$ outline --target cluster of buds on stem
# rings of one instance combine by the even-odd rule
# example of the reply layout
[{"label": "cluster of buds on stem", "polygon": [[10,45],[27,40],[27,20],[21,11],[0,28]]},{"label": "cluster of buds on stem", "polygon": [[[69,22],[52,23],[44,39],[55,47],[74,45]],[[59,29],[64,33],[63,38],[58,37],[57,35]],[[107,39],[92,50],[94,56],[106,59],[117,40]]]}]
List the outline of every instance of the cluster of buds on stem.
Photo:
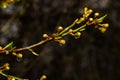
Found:
[{"label": "cluster of buds on stem", "polygon": [[[98,29],[102,32],[104,33],[109,26],[109,24],[107,23],[103,23],[103,21],[107,15],[105,15],[101,17],[99,17],[99,13],[94,13],[94,17],[88,17],[92,14],[93,10],[89,9],[86,7],[85,6],[83,16],[80,18],[75,19],[75,20],[72,24],[65,28],[61,27],[63,26],[58,26],[56,31],[58,32],[52,34],[52,36],[50,36],[47,34],[43,34],[43,38],[46,40],[43,40],[37,43],[32,45],[25,48],[14,49],[16,48],[12,46],[14,45],[13,44],[12,42],[8,44],[4,47],[1,47],[0,45],[0,53],[6,53],[6,55],[12,53],[12,55],[16,56],[17,58],[21,58],[23,57],[22,53],[18,53],[19,51],[28,50],[35,55],[39,55],[35,53],[31,48],[35,47],[36,46],[40,45],[47,42],[51,40],[57,41],[60,45],[64,45],[66,42],[66,40],[62,38],[65,36],[69,36],[68,35],[75,37],[76,39],[80,38],[80,37],[82,33],[82,31],[84,31],[85,30],[87,26],[93,26]],[[11,4],[15,3],[17,0],[2,0],[1,2],[0,0],[0,5],[1,3],[3,8],[7,8],[8,5]],[[8,75],[3,74],[2,71],[7,70],[11,69],[10,68],[8,63],[4,64],[1,68],[0,66],[0,74],[4,75],[5,76],[6,76]],[[8,76],[8,79],[9,80],[14,80],[18,79],[19,80],[24,80],[16,77],[10,76]],[[44,75],[39,79],[42,80],[46,79],[46,76]],[[77,26],[79,27],[76,27]]]},{"label": "cluster of buds on stem", "polygon": [[89,16],[93,11],[92,9],[87,9],[89,8],[85,7],[84,10],[83,18],[87,19]]},{"label": "cluster of buds on stem", "polygon": [[79,31],[74,33],[72,29],[69,29],[68,33],[70,36],[74,36],[76,40],[77,39],[80,38],[81,34],[81,32]]},{"label": "cluster of buds on stem", "polygon": [[8,44],[4,47],[1,47],[0,45],[0,50],[1,54],[3,52],[5,52],[7,56],[8,54],[12,53],[12,55],[17,56],[15,57],[22,58],[23,57],[22,53],[17,53],[13,51],[15,48],[14,46],[13,48],[13,42],[12,42]]},{"label": "cluster of buds on stem", "polygon": [[107,29],[109,26],[109,24],[107,23],[103,23],[105,24],[99,24],[101,27],[98,28],[100,31],[104,33]]},{"label": "cluster of buds on stem", "polygon": [[57,32],[61,32],[63,29],[63,27],[62,26],[58,26],[57,28]]},{"label": "cluster of buds on stem", "polygon": [[[56,31],[58,32],[52,34],[52,36],[53,40],[59,42],[60,44],[64,44],[67,42],[62,38],[65,36],[70,35],[76,38],[76,39],[79,38],[80,38],[82,31],[84,31],[85,30],[87,26],[96,26],[94,27],[98,29],[102,32],[105,32],[109,25],[107,24],[109,23],[102,23],[104,19],[106,16],[107,15],[105,15],[101,17],[99,17],[99,13],[94,13],[94,16],[92,17],[88,17],[92,14],[93,10],[89,9],[86,7],[85,6],[83,16],[80,18],[75,19],[75,21],[69,26],[65,28],[61,27],[63,26],[58,26]],[[48,38],[49,36],[46,34],[43,35],[44,38]],[[76,27],[73,26],[80,26],[75,28]]]},{"label": "cluster of buds on stem", "polygon": [[10,69],[9,64],[10,63],[6,63],[3,65],[4,69],[5,70],[9,70]]},{"label": "cluster of buds on stem", "polygon": [[48,34],[43,34],[43,38],[48,38],[49,37]]},{"label": "cluster of buds on stem", "polygon": [[5,74],[4,71],[10,70],[9,63],[6,63],[0,67],[0,74],[6,77],[7,79],[8,80],[29,80],[27,79],[23,79],[13,76]]},{"label": "cluster of buds on stem", "polygon": [[106,31],[109,26],[109,24],[107,23],[102,23],[104,19],[107,15],[102,16],[104,17],[98,18],[96,17],[99,16],[99,13],[95,13],[94,16],[95,14],[96,20],[95,19],[96,23],[99,23],[95,25],[95,28],[97,28],[103,33]]},{"label": "cluster of buds on stem", "polygon": [[[0,47],[0,53],[4,53],[8,54],[13,53],[13,55],[19,57],[17,58],[21,58],[24,56],[20,53],[16,53],[19,51],[25,50],[29,50],[30,51],[34,54],[37,55],[31,48],[35,47],[36,46],[40,45],[47,42],[51,40],[57,41],[58,43],[63,45],[64,44],[66,43],[66,40],[62,38],[69,35],[70,35],[76,38],[77,39],[78,37],[79,39],[82,33],[82,31],[83,31],[89,26],[93,26],[98,29],[102,32],[105,32],[106,30],[109,26],[109,24],[107,23],[103,23],[103,21],[107,15],[105,15],[101,17],[99,17],[99,13],[94,13],[94,16],[93,17],[89,16],[92,14],[93,10],[89,9],[86,7],[85,6],[83,16],[74,20],[72,24],[65,28],[61,27],[63,26],[58,26],[56,31],[58,32],[52,34],[52,36],[50,36],[47,34],[43,34],[43,38],[46,39],[40,42],[37,43],[39,44],[35,44],[25,48],[20,49],[15,49],[15,47],[13,47],[13,43],[12,42],[7,45],[4,47]],[[17,50],[17,52],[15,51]]]},{"label": "cluster of buds on stem", "polygon": [[0,67],[0,72],[7,70],[9,70],[10,69],[9,64],[10,63],[5,63],[4,65]]},{"label": "cluster of buds on stem", "polygon": [[67,42],[63,39],[58,39],[60,40],[55,40],[61,45],[63,45]]},{"label": "cluster of buds on stem", "polygon": [[18,58],[22,58],[23,57],[22,53],[18,53],[14,52],[12,54]]}]

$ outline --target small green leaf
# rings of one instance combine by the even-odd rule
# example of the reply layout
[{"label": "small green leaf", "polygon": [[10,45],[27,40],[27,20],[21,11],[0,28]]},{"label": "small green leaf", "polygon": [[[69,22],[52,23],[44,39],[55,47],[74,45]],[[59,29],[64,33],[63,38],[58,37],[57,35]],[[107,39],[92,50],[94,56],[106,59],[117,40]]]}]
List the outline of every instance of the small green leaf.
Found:
[{"label": "small green leaf", "polygon": [[107,16],[107,14],[98,19],[98,23],[104,22],[103,21]]},{"label": "small green leaf", "polygon": [[37,53],[33,51],[32,54],[36,55],[34,56],[39,56],[39,54],[37,54]]},{"label": "small green leaf", "polygon": [[12,48],[13,44],[13,42],[11,42],[5,46],[4,49]]},{"label": "small green leaf", "polygon": [[82,29],[80,29],[80,31],[84,31],[86,29],[84,28]]},{"label": "small green leaf", "polygon": [[38,54],[31,49],[28,49],[30,52],[36,56],[39,56],[39,54]]}]

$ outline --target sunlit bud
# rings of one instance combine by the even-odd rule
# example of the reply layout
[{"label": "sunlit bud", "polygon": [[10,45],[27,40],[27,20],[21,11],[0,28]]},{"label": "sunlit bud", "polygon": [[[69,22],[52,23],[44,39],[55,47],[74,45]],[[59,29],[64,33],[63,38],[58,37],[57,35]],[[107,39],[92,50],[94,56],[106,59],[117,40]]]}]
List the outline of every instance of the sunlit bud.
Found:
[{"label": "sunlit bud", "polygon": [[47,78],[46,75],[41,75],[43,76],[39,79],[41,80],[45,80]]},{"label": "sunlit bud", "polygon": [[2,8],[7,8],[8,4],[9,3],[4,2],[0,5],[2,5]]},{"label": "sunlit bud", "polygon": [[5,67],[9,66],[9,63],[5,63],[3,66]]},{"label": "sunlit bud", "polygon": [[71,33],[74,31],[71,29],[70,28],[68,32]]},{"label": "sunlit bud", "polygon": [[84,9],[84,13],[86,13],[88,9],[86,6]]},{"label": "sunlit bud", "polygon": [[86,12],[87,13],[83,15],[84,18],[88,18],[88,16],[94,11],[90,9]]},{"label": "sunlit bud", "polygon": [[72,35],[73,34],[73,30],[71,29],[69,29],[68,32],[68,34]]},{"label": "sunlit bud", "polygon": [[82,21],[86,20],[84,18],[80,18],[81,22]]},{"label": "sunlit bud", "polygon": [[17,80],[13,77],[7,77],[7,80]]},{"label": "sunlit bud", "polygon": [[110,26],[108,25],[110,24],[107,23],[103,24],[103,27],[107,27],[106,28]]},{"label": "sunlit bud", "polygon": [[16,52],[12,52],[13,55],[16,56]]},{"label": "sunlit bud", "polygon": [[4,50],[3,49],[0,45],[0,50]]},{"label": "sunlit bud", "polygon": [[74,34],[75,38],[79,38],[81,35],[81,33],[79,32],[77,32]]},{"label": "sunlit bud", "polygon": [[84,18],[80,18],[76,23],[77,24],[79,24],[85,20]]},{"label": "sunlit bud", "polygon": [[9,51],[5,51],[6,55],[10,54],[9,53]]},{"label": "sunlit bud", "polygon": [[87,17],[94,11],[91,9],[90,8],[87,12],[86,18]]},{"label": "sunlit bud", "polygon": [[99,16],[99,13],[95,13],[94,15],[95,17]]},{"label": "sunlit bud", "polygon": [[78,18],[73,22],[76,23],[76,25],[79,19]]},{"label": "sunlit bud", "polygon": [[107,23],[103,24],[99,24],[100,26],[105,28],[109,27],[109,24]]},{"label": "sunlit bud", "polygon": [[19,58],[22,58],[24,56],[20,53],[19,53],[15,55]]},{"label": "sunlit bud", "polygon": [[12,2],[15,0],[10,0]]},{"label": "sunlit bud", "polygon": [[89,21],[93,21],[93,18],[89,18]]},{"label": "sunlit bud", "polygon": [[106,28],[100,27],[99,29],[103,34],[106,30]]},{"label": "sunlit bud", "polygon": [[14,78],[12,78],[12,80],[17,80]]},{"label": "sunlit bud", "polygon": [[61,27],[60,25],[57,29],[58,32],[62,31],[63,29],[62,25]]},{"label": "sunlit bud", "polygon": [[10,70],[10,68],[11,67],[7,66],[3,69],[8,70]]},{"label": "sunlit bud", "polygon": [[59,43],[63,45],[67,42],[66,41],[62,39],[63,40],[58,40]]},{"label": "sunlit bud", "polygon": [[57,34],[55,33],[53,33],[52,36],[54,39],[57,39]]},{"label": "sunlit bud", "polygon": [[10,69],[9,64],[10,63],[5,63],[3,66],[5,70],[9,70]]},{"label": "sunlit bud", "polygon": [[88,13],[92,13],[93,11],[94,10],[90,9],[89,8]]},{"label": "sunlit bud", "polygon": [[43,38],[48,38],[49,37],[48,34],[43,34]]}]

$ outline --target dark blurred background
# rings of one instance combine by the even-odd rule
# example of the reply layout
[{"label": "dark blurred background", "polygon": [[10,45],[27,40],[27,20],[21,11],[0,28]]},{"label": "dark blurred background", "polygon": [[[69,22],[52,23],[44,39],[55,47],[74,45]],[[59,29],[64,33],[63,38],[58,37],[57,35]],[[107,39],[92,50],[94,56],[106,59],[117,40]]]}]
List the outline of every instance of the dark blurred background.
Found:
[{"label": "dark blurred background", "polygon": [[[98,30],[94,29],[87,30],[83,32],[81,38],[79,39],[75,39],[72,37],[66,37],[66,44],[62,46],[54,42],[51,42],[41,46],[34,48],[34,52],[35,51],[41,55],[38,57],[31,54],[30,52],[26,51],[22,52],[24,55],[23,59],[18,59],[14,56],[1,54],[0,57],[0,65],[5,64],[3,63],[9,62],[10,64],[11,70],[7,72],[6,73],[17,76],[23,78],[27,78],[31,80],[39,80],[39,79],[44,73],[47,77],[47,80],[120,80],[120,14],[119,16],[120,9],[119,11],[120,5],[120,0],[66,0],[20,0],[20,1],[14,4],[10,4],[7,8],[0,8],[0,45],[3,46],[13,41],[15,46],[16,45],[19,49],[19,47],[24,47],[35,43],[43,39],[41,37],[43,33],[51,34],[55,31],[56,27],[56,26],[60,25],[66,27],[70,25],[75,19],[81,17],[83,12],[83,8],[86,7],[90,8],[94,10],[94,12],[99,12],[101,16],[102,16],[107,13],[108,15],[106,19],[105,18],[105,22],[108,22],[110,26],[109,26],[108,30],[104,33],[102,33]],[[0,80],[4,80],[4,77],[0,76]]]}]

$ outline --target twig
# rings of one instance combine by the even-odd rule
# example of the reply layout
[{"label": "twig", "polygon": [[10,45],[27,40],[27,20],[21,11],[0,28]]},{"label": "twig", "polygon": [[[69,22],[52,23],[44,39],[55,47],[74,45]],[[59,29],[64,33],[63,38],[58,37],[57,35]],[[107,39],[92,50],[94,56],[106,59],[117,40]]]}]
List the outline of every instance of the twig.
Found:
[{"label": "twig", "polygon": [[26,50],[30,49],[37,46],[41,45],[50,41],[54,38],[51,37],[49,38],[48,38],[37,43],[26,47],[20,48],[13,50],[13,53],[15,51],[16,52]]},{"label": "twig", "polygon": [[[25,47],[12,50],[8,50],[8,52],[17,52],[27,50],[37,46],[41,45],[50,41],[54,38],[50,37],[48,38],[46,38],[46,39],[39,42],[35,44]],[[0,51],[0,53],[6,53],[6,50],[2,50],[4,51]]]}]

